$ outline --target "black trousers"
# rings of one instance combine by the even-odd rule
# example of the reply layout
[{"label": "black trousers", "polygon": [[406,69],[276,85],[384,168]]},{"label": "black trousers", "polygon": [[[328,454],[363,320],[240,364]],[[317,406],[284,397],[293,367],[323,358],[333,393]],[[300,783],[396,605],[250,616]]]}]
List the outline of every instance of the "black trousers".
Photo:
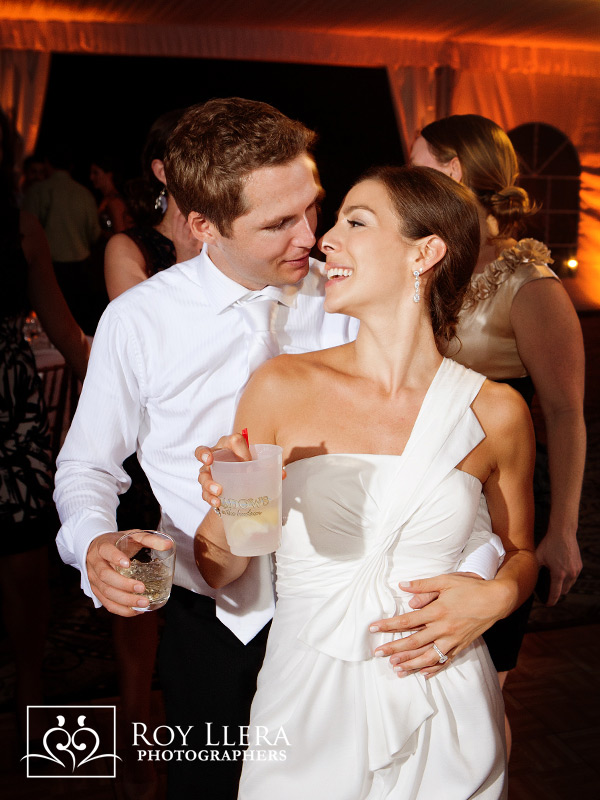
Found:
[{"label": "black trousers", "polygon": [[214,600],[175,586],[165,609],[166,624],[162,634],[158,657],[158,669],[165,702],[167,725],[175,729],[177,725],[185,731],[192,725],[184,749],[201,752],[206,760],[171,760],[168,766],[167,797],[173,800],[235,800],[243,761],[223,758],[241,748],[224,744],[239,741],[239,727],[248,724],[251,703],[256,687],[256,678],[262,664],[270,623],[247,645],[243,645],[232,632],[216,618]]}]

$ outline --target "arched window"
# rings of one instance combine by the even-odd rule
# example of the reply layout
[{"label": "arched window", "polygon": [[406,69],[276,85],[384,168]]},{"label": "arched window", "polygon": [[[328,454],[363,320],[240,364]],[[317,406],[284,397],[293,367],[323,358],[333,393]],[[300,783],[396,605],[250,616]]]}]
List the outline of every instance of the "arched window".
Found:
[{"label": "arched window", "polygon": [[539,239],[550,247],[554,261],[553,267],[559,275],[566,276],[570,272],[567,263],[570,259],[576,258],[579,216],[579,199],[581,167],[577,151],[566,136],[555,127],[542,123],[529,123],[518,126],[508,134],[519,157],[521,177],[519,183],[537,203],[540,208],[537,214],[528,220],[525,235]]}]

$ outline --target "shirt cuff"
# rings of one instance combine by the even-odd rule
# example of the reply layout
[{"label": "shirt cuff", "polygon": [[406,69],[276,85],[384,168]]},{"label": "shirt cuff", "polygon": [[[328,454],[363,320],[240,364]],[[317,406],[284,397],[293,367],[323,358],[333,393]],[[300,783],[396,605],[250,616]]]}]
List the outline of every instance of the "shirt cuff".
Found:
[{"label": "shirt cuff", "polygon": [[88,510],[78,519],[75,526],[70,520],[62,526],[57,537],[57,548],[60,556],[64,562],[73,566],[80,570],[81,576],[81,588],[87,596],[91,598],[96,608],[102,605],[91,589],[86,566],[87,554],[89,547],[93,540],[104,533],[117,532],[118,528],[115,518],[108,514],[97,511]]},{"label": "shirt cuff", "polygon": [[463,557],[459,563],[456,571],[465,572],[471,572],[477,574],[485,580],[490,580],[494,578],[504,559],[505,551],[500,538],[494,534],[488,534],[486,541],[478,543],[471,548],[467,545],[463,553]]}]

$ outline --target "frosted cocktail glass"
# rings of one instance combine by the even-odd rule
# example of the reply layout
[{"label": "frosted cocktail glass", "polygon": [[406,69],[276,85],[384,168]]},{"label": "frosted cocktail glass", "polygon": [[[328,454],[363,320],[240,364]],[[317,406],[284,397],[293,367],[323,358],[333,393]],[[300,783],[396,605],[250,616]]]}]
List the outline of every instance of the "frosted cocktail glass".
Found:
[{"label": "frosted cocktail glass", "polygon": [[156,531],[138,530],[129,532],[120,537],[116,543],[116,547],[124,553],[130,561],[130,566],[126,568],[119,566],[114,567],[120,574],[138,580],[144,584],[145,590],[142,596],[147,597],[149,601],[149,606],[145,608],[133,607],[135,611],[152,611],[164,606],[170,596],[173,581],[176,553],[176,548],[174,540],[166,534]]},{"label": "frosted cocktail glass", "polygon": [[250,446],[252,461],[240,461],[230,450],[218,450],[213,453],[214,462],[211,468],[213,480],[222,486],[220,513],[224,526],[227,542],[233,555],[254,556],[272,553],[280,546],[281,538],[282,448],[276,445],[257,444]]}]

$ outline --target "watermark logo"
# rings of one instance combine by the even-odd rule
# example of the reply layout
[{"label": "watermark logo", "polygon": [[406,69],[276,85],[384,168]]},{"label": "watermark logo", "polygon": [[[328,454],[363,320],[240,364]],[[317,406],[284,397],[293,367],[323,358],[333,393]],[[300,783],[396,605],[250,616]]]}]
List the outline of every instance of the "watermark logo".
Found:
[{"label": "watermark logo", "polygon": [[[116,777],[116,761],[121,759],[116,755],[116,719],[115,706],[27,706],[27,732],[28,738],[27,753],[22,760],[27,760],[27,778],[112,778]],[[31,739],[31,728],[46,729],[41,739]]]},{"label": "watermark logo", "polygon": [[188,762],[197,761],[225,762],[230,761],[285,761],[287,757],[286,749],[290,744],[283,727],[270,731],[264,726],[241,725],[236,727],[227,725],[219,726],[210,721],[200,725],[176,726],[161,725],[149,732],[146,724],[141,722],[133,722],[133,747],[137,749],[137,761]]}]

